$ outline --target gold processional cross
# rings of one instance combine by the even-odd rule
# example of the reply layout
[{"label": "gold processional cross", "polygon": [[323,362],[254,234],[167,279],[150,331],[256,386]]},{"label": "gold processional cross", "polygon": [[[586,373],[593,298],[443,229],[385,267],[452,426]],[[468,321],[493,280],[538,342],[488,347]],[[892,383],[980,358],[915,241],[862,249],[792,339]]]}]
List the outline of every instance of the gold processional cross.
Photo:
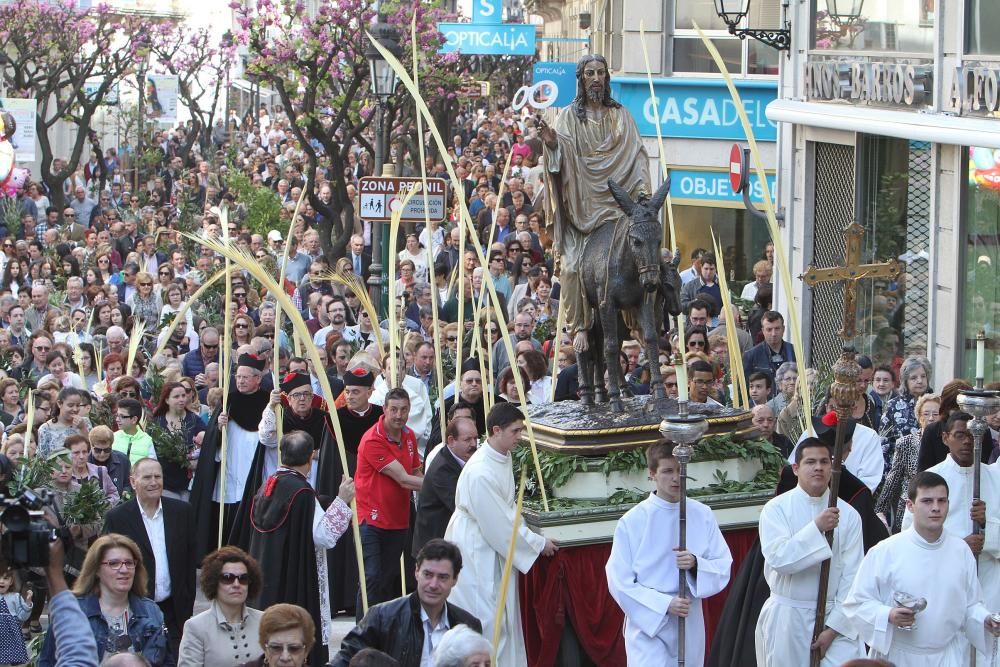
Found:
[{"label": "gold processional cross", "polygon": [[857,299],[857,282],[864,279],[879,278],[896,279],[902,271],[901,263],[895,258],[883,263],[861,264],[861,244],[865,232],[863,227],[856,222],[852,222],[844,231],[845,237],[845,265],[821,269],[810,264],[800,278],[812,288],[818,283],[842,282],[844,287],[844,304],[843,325],[839,334],[844,341],[853,338],[856,333]]}]

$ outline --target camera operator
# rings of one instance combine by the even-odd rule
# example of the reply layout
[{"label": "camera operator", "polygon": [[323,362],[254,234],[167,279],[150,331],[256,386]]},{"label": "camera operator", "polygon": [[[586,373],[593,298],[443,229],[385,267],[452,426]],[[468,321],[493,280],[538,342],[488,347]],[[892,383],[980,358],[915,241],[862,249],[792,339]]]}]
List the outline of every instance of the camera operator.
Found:
[{"label": "camera operator", "polygon": [[[63,541],[56,539],[49,544],[49,564],[45,567],[51,599],[49,601],[49,633],[55,642],[56,667],[98,667],[96,640],[86,616],[80,608],[76,598],[68,588],[63,571],[65,561]],[[46,511],[46,518],[55,528],[58,524],[51,512]]]}]

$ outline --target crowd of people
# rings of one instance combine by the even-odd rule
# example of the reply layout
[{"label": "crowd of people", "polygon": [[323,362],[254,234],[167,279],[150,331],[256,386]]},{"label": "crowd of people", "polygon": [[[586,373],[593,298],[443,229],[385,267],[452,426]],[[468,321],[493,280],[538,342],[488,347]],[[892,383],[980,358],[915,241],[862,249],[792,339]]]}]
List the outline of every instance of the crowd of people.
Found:
[{"label": "crowd of people", "polygon": [[[18,196],[20,224],[6,228],[0,255],[0,421],[4,426],[0,474],[14,488],[28,477],[47,490],[68,537],[48,568],[5,563],[0,583],[0,663],[27,661],[26,642],[43,633],[40,618],[47,607],[51,623],[39,650],[38,665],[70,664],[73,645],[58,634],[69,584],[93,637],[74,645],[107,662],[140,654],[150,665],[487,665],[490,660],[502,569],[515,520],[511,452],[520,442],[524,416],[517,405],[577,399],[576,352],[560,321],[560,285],[553,259],[540,126],[531,112],[462,108],[446,156],[427,159],[427,174],[447,178],[446,161],[455,168],[448,221],[404,229],[391,272],[398,300],[394,318],[376,318],[355,286],[371,277],[373,224],[358,218],[343,258],[323,254],[318,213],[307,202],[295,214],[308,164],[282,109],[263,107],[223,122],[211,134],[211,150],[179,154],[189,127],[157,132],[151,139],[163,159],[155,170],[132,178],[127,157],[98,152],[66,184],[67,207],[54,209],[42,184],[28,183]],[[749,309],[724,309],[713,254],[697,248],[681,273],[684,334],[663,333],[656,359],[647,359],[637,331],[622,345],[619,360],[630,394],[650,393],[650,364],[658,364],[668,397],[679,396],[674,352],[682,353],[692,402],[732,406],[734,363],[747,377],[754,425],[797,467],[822,465],[823,448],[806,439],[798,370],[782,314],[772,309],[773,248],[766,247],[740,295]],[[884,340],[874,361],[863,356],[852,455],[846,461],[888,529],[899,533],[923,490],[941,485],[920,472],[956,460],[957,392],[968,385],[955,379],[933,394],[930,363],[920,357],[885,356]],[[658,587],[635,568],[653,567],[672,554],[633,553],[627,543],[673,506],[677,471],[668,452],[653,447],[648,466],[658,490],[619,526],[608,574],[613,593],[630,620],[625,632],[629,655],[646,656],[676,643],[676,625],[651,623],[641,591]],[[230,239],[275,276],[283,263],[287,290],[309,333],[278,322],[278,301],[245,270],[232,275],[229,331],[221,289],[204,287],[224,258],[181,234]],[[695,599],[724,589],[731,565],[704,515],[705,541],[673,559],[681,569],[699,568]],[[498,665],[526,664],[517,590],[511,578],[499,624]],[[228,186],[235,170],[280,201],[280,215],[268,229],[250,227],[247,204]],[[352,148],[343,175],[320,168],[315,192],[324,203],[340,181],[355,198],[359,178],[372,174],[374,160],[360,145]],[[522,527],[515,534],[513,567],[524,573],[559,545]],[[331,618],[353,614],[359,623],[339,647],[331,641]],[[467,204],[476,228],[464,246],[457,222],[459,197]],[[665,598],[658,615],[691,616],[697,607]],[[401,159],[403,174],[418,174],[408,153]],[[726,328],[735,328],[739,350],[730,350]],[[776,557],[762,527],[763,557]],[[209,608],[194,614],[198,587]],[[304,346],[315,346],[323,367],[316,367]],[[983,456],[995,461],[995,430]],[[826,400],[816,396],[817,415],[827,414]],[[982,538],[965,542],[985,554]],[[819,528],[838,524],[825,512]],[[227,345],[232,368],[221,366]]]}]

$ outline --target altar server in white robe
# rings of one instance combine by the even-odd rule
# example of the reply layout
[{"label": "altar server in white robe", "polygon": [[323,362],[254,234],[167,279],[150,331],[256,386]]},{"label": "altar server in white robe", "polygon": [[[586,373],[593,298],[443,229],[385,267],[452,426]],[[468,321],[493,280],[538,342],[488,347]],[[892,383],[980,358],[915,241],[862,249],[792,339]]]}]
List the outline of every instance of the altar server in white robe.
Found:
[{"label": "altar server in white robe", "polygon": [[[835,508],[828,508],[829,487],[832,471],[832,453],[830,447],[818,439],[807,439],[796,449],[796,462],[792,465],[799,483],[795,489],[775,497],[763,507],[759,521],[759,533],[762,552],[765,560],[764,574],[771,591],[756,624],[755,647],[758,667],[797,667],[809,664],[821,565],[824,560],[831,559],[824,629],[815,642],[823,656],[822,667],[838,667],[848,660],[861,657],[864,651],[855,629],[843,613],[841,605],[849,590],[863,555],[861,520],[856,510],[839,498]],[[824,535],[827,529],[834,529],[832,550]]]},{"label": "altar server in white robe", "polygon": [[[502,577],[515,517],[515,492],[511,454],[522,438],[524,415],[514,403],[498,403],[489,413],[486,424],[489,435],[485,444],[466,463],[459,477],[455,494],[455,510],[446,529],[445,538],[459,546],[463,556],[463,576],[452,590],[449,601],[470,612],[482,622],[484,638],[492,639]],[[496,663],[505,667],[525,667],[527,660],[519,608],[516,571],[508,583]],[[527,573],[539,555],[552,556],[557,550],[556,542],[529,530],[522,520],[516,534],[513,567],[521,573]]]},{"label": "altar server in white robe", "polygon": [[[844,466],[870,489],[873,494],[881,482],[884,474],[884,460],[881,445],[882,440],[876,431],[852,420],[847,421],[848,454],[844,460]],[[819,430],[823,428],[836,429],[836,412],[830,412],[822,418],[812,418],[817,437],[821,437]],[[800,437],[796,447],[810,435],[805,431]],[[789,463],[794,463],[795,454],[794,449],[789,458]]]},{"label": "altar server in white robe", "polygon": [[[972,492],[974,468],[974,449],[972,436],[968,429],[968,423],[973,418],[966,412],[953,412],[946,421],[942,431],[942,440],[950,452],[945,460],[929,469],[944,478],[949,487],[949,511],[943,527],[947,533],[965,541],[974,557],[978,555],[979,579],[982,590],[982,601],[992,612],[1000,612],[1000,472],[996,465],[981,465],[981,480],[980,499],[974,505]],[[909,527],[913,519],[909,510],[904,514],[903,529]],[[973,534],[973,521],[978,522],[982,530],[978,536]],[[981,665],[990,664],[984,655],[979,655],[977,663]]]},{"label": "altar server in white robe", "polygon": [[[606,569],[609,592],[626,614],[624,632],[628,665],[632,667],[677,663],[679,617],[685,617],[686,665],[699,667],[703,666],[705,639],[702,600],[723,590],[729,582],[732,556],[711,510],[705,505],[693,499],[686,500],[687,522],[686,550],[679,550],[680,464],[673,456],[671,443],[661,441],[647,449],[648,472],[656,483],[656,490],[622,517],[616,526],[611,553]],[[680,570],[685,572],[689,597],[678,597]]]},{"label": "altar server in white robe", "polygon": [[[909,667],[965,667],[969,661],[969,641],[982,653],[1000,630],[1000,625],[989,620],[989,610],[979,601],[981,596],[974,556],[964,541],[946,531],[944,526],[949,510],[949,487],[943,477],[930,471],[916,473],[910,484],[906,506],[912,517],[911,527],[877,544],[866,555],[843,607],[845,615],[851,620],[870,649],[870,657],[886,658],[892,663]],[[900,592],[925,598],[928,606],[917,614],[894,601],[894,594]]]}]

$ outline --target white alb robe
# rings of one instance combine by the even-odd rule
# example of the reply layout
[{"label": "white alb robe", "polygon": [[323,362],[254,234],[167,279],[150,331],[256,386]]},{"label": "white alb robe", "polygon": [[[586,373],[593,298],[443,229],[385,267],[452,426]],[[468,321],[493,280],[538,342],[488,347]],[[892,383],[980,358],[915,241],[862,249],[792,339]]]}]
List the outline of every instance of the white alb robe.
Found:
[{"label": "white alb robe", "polygon": [[[225,504],[232,504],[241,502],[244,493],[244,489],[258,444],[258,432],[245,430],[237,424],[234,420],[230,420],[226,432],[226,462],[225,471],[220,471],[217,476],[212,498],[213,502],[220,502],[220,489],[221,475],[225,473]],[[220,446],[216,453],[216,461],[221,463],[222,448]]]},{"label": "white alb robe", "polygon": [[[969,640],[981,651],[992,646],[992,636],[988,640],[984,621],[989,612],[980,602],[980,592],[974,557],[965,542],[945,531],[936,542],[929,542],[910,528],[875,545],[864,558],[851,590],[843,605],[844,612],[858,630],[865,643],[870,646],[870,657],[886,658],[894,664],[909,667],[966,667],[969,661]],[[889,622],[889,612],[898,605],[892,599],[897,591],[926,598],[928,607],[916,615],[913,629],[905,632]]]},{"label": "white alb robe", "polygon": [[[984,545],[979,558],[979,579],[982,591],[982,603],[992,611],[1000,612],[1000,469],[995,465],[983,464],[981,468],[981,499],[986,503],[987,521],[984,533]],[[946,459],[928,470],[944,478],[948,485],[949,493],[949,512],[944,524],[945,532],[962,540],[973,532],[973,523],[970,515],[974,467],[960,467],[949,454]],[[903,529],[912,525],[912,515],[907,509],[903,519]],[[989,665],[987,656],[979,655],[977,664]]]},{"label": "white alb robe", "polygon": [[[854,433],[851,440],[851,450],[843,465],[871,490],[873,494],[882,480],[884,472],[884,460],[881,445],[881,439],[877,432],[861,424],[856,424]],[[800,437],[788,459],[789,463],[794,463],[795,451],[801,442],[808,437],[807,433],[803,433]]]},{"label": "white alb robe", "polygon": [[[629,667],[677,663],[678,618],[667,613],[670,603],[678,593],[679,575],[674,548],[679,545],[679,503],[673,503],[653,494],[628,511],[618,522],[606,571],[610,593],[625,613],[624,636]],[[710,508],[695,500],[687,499],[687,550],[696,556],[696,570],[686,575],[690,605],[685,627],[687,666],[700,667],[704,664],[705,633],[701,600],[720,592],[729,583],[732,557]]]},{"label": "white alb robe", "polygon": [[[463,569],[448,600],[477,617],[482,623],[484,638],[492,638],[501,581],[515,517],[515,489],[511,457],[500,453],[487,443],[474,454],[463,468],[456,487],[455,510],[446,529],[445,538],[459,546],[463,556]],[[505,667],[526,667],[527,659],[520,614],[515,571],[509,579],[496,663]],[[545,538],[527,528],[522,520],[518,528],[512,566],[522,574],[528,571],[544,548]]]},{"label": "white alb robe", "polygon": [[856,631],[841,609],[863,555],[861,520],[856,510],[841,499],[836,500],[840,515],[831,548],[814,520],[828,505],[829,490],[817,498],[809,496],[799,485],[792,490],[775,497],[763,507],[759,522],[759,532],[762,552],[765,559],[764,574],[771,591],[758,619],[755,636],[758,667],[788,667],[809,665],[821,562],[832,557],[827,593],[826,626],[839,633],[830,646],[821,663],[823,667],[838,667],[846,661],[863,656],[864,650]]}]

